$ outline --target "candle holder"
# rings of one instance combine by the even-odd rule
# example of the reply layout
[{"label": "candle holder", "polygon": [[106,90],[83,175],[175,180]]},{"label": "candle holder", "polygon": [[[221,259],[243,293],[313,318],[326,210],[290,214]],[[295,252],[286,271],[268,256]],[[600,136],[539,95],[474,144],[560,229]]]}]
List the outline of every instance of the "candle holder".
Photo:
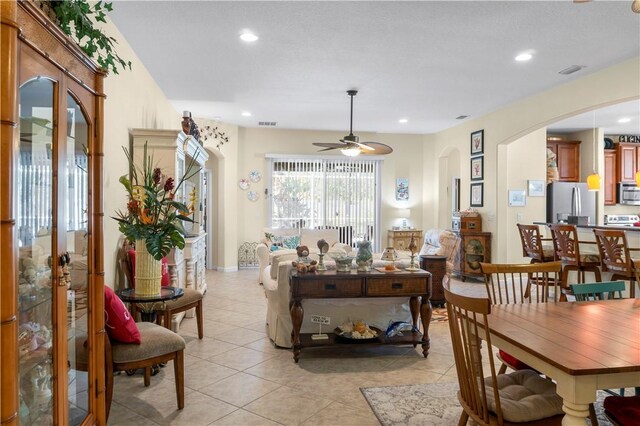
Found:
[{"label": "candle holder", "polygon": [[415,261],[416,255],[416,254],[412,252],[410,256],[410,262],[409,267],[408,267],[404,270],[409,271],[419,271],[420,269],[419,265],[417,265]]},{"label": "candle holder", "polygon": [[418,265],[417,265],[415,261],[416,253],[418,249],[416,242],[415,235],[413,232],[411,235],[410,242],[408,246],[408,250],[409,249],[411,254],[410,257],[410,263],[408,268],[405,269],[408,271],[419,271],[420,269]]},{"label": "candle holder", "polygon": [[316,270],[319,271],[326,271],[327,269],[326,265],[325,265],[323,260],[325,253],[319,253],[319,260],[317,265],[316,266]]}]

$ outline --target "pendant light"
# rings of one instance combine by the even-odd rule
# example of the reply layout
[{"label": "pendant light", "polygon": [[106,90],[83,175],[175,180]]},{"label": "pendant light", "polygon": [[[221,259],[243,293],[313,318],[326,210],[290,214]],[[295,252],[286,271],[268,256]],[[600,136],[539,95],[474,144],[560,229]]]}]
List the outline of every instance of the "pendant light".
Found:
[{"label": "pendant light", "polygon": [[[596,134],[595,111],[593,113],[593,172],[587,178],[587,186],[589,191],[599,191],[601,187],[601,179],[600,175],[596,172],[596,161],[597,163],[596,157],[598,146]],[[636,175],[636,181],[640,177],[637,173]]]}]

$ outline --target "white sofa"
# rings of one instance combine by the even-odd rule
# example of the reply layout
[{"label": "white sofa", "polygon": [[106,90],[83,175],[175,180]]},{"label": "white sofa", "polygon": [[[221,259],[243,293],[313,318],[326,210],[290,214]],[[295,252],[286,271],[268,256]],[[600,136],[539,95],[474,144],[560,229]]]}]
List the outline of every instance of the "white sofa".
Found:
[{"label": "white sofa", "polygon": [[[330,325],[323,327],[323,332],[330,332],[339,325],[348,320],[362,320],[383,330],[387,328],[390,320],[395,321],[411,321],[411,316],[408,297],[395,297],[391,298],[359,298],[337,299],[315,299],[303,300],[304,317],[301,329],[302,333],[318,332],[318,325],[310,322],[311,315],[321,315],[330,317]],[[291,348],[291,337],[292,325],[289,308],[290,293],[289,286],[289,278],[292,267],[291,262],[292,258],[284,253],[272,256],[272,264],[267,266],[263,274],[263,284],[268,302],[267,319],[269,336],[276,346]],[[409,263],[408,253],[399,253],[400,259],[395,263],[400,267],[407,267]],[[380,254],[374,254],[374,267],[381,267],[386,263],[380,260]],[[335,261],[325,259],[326,266],[330,269],[335,269]],[[310,258],[317,259],[317,255],[312,254]]]},{"label": "white sofa", "polygon": [[271,264],[271,258],[275,255],[288,254],[293,261],[297,256],[295,249],[282,249],[272,252],[270,245],[266,239],[265,234],[268,233],[278,237],[283,237],[300,236],[300,245],[307,245],[311,254],[317,254],[319,250],[316,243],[321,239],[325,239],[329,245],[331,250],[341,250],[345,253],[351,251],[351,247],[346,244],[339,243],[339,231],[336,229],[316,229],[264,228],[260,241],[256,248],[256,254],[259,266],[258,283],[264,284],[263,276],[265,268]]},{"label": "white sofa", "polygon": [[459,242],[459,237],[450,230],[438,229],[433,228],[426,231],[424,237],[424,243],[419,253],[420,256],[430,255],[445,256],[447,257],[446,268],[448,274],[452,273],[454,260]]}]

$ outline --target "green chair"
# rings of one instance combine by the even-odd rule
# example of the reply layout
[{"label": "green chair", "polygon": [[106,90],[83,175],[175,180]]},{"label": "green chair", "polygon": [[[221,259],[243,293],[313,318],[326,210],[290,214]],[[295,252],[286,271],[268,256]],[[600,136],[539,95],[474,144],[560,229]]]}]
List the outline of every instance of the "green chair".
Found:
[{"label": "green chair", "polygon": [[610,281],[608,282],[603,282],[579,284],[571,284],[570,286],[572,293],[578,302],[586,301],[613,299],[623,299],[622,293],[625,289],[625,285],[624,281]]},{"label": "green chair", "polygon": [[[598,300],[619,299],[623,298],[622,293],[625,289],[625,285],[624,281],[611,281],[609,282],[604,282],[580,284],[574,284],[570,285],[572,293],[575,297],[577,302]],[[635,394],[640,396],[640,387],[635,387]],[[612,395],[617,395],[617,394],[609,390],[603,390]],[[624,388],[620,388],[620,395],[624,396]]]}]

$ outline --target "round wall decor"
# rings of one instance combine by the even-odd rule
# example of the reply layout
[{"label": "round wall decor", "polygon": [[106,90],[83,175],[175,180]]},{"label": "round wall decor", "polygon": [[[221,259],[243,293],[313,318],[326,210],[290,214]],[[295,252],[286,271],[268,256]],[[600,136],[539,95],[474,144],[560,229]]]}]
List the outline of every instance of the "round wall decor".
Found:
[{"label": "round wall decor", "polygon": [[249,174],[249,179],[253,182],[259,182],[261,179],[261,174],[260,172],[256,170],[252,170]]},{"label": "round wall decor", "polygon": [[239,186],[242,190],[246,190],[250,187],[250,183],[248,179],[243,178],[239,180]]},{"label": "round wall decor", "polygon": [[259,196],[259,194],[255,191],[250,191],[247,193],[247,197],[250,201],[254,202],[258,200]]}]

